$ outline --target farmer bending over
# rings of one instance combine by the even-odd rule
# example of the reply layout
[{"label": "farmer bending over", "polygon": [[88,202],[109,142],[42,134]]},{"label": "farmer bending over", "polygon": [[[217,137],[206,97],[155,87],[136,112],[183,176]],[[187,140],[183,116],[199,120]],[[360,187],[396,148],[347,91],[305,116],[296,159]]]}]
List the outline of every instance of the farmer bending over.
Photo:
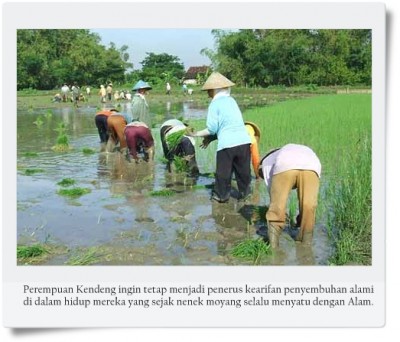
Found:
[{"label": "farmer bending over", "polygon": [[154,160],[154,141],[150,130],[146,124],[142,122],[138,121],[134,121],[126,125],[124,132],[125,137],[128,148],[128,161],[132,157],[138,164],[139,160],[138,153],[143,153],[145,161]]},{"label": "farmer bending over", "polygon": [[[176,119],[170,119],[163,123],[160,129],[160,134],[163,150],[164,156],[168,161],[168,170],[171,171],[171,164],[176,156],[185,159],[187,165],[191,174],[195,175],[199,173],[198,165],[197,165],[195,153],[195,141],[193,138],[186,136],[187,127],[188,126],[181,121]],[[171,139],[176,135],[177,139]]]},{"label": "farmer bending over", "polygon": [[279,245],[279,237],[285,225],[286,213],[286,205],[289,194],[292,189],[297,189],[299,204],[299,213],[298,220],[300,227],[296,240],[307,244],[311,244],[315,220],[321,171],[321,165],[319,159],[312,149],[304,145],[292,144],[288,144],[280,148],[270,151],[261,161],[259,169],[259,174],[264,180],[267,186],[270,196],[270,204],[266,216],[268,227],[268,236],[271,247],[276,249]]}]

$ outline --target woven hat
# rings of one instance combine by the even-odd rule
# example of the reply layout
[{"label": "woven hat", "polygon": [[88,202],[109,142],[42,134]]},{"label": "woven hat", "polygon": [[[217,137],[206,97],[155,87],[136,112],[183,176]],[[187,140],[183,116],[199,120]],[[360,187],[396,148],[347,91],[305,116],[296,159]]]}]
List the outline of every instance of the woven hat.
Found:
[{"label": "woven hat", "polygon": [[247,121],[246,120],[245,125],[248,125],[252,127],[255,133],[254,135],[255,135],[257,142],[259,142],[261,135],[261,131],[259,127],[254,123],[249,121]]},{"label": "woven hat", "polygon": [[139,80],[134,86],[132,89],[134,91],[136,91],[140,89],[146,89],[151,90],[152,88],[148,83],[142,80]]},{"label": "woven hat", "polygon": [[234,83],[221,74],[217,72],[213,72],[208,78],[201,89],[204,90],[218,89],[230,87],[235,85],[235,83]]}]

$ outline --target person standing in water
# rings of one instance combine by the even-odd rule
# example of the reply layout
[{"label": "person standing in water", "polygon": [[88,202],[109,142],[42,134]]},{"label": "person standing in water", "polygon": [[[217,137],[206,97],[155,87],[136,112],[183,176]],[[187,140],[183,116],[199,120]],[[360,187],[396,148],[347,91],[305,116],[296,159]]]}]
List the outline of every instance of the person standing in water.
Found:
[{"label": "person standing in water", "polygon": [[151,129],[152,125],[148,104],[145,97],[147,92],[153,88],[146,82],[141,80],[136,83],[132,89],[135,93],[132,100],[131,112],[134,121],[138,121],[143,122]]},{"label": "person standing in water", "polygon": [[231,192],[232,173],[235,175],[239,193],[239,199],[245,199],[250,195],[251,191],[250,148],[251,140],[245,126],[241,111],[234,98],[230,96],[231,87],[235,85],[234,83],[218,72],[213,72],[209,77],[201,89],[208,92],[208,96],[212,99],[208,109],[206,126],[208,127],[201,131],[190,133],[194,137],[206,137],[215,135],[218,140],[216,163],[216,170],[214,190],[211,198],[216,201],[222,203],[228,202]]}]

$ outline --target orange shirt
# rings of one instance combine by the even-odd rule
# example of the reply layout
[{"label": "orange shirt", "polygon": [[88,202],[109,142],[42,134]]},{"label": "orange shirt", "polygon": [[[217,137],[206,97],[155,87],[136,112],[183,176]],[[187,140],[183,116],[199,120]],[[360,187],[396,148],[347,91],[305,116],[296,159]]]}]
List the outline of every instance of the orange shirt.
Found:
[{"label": "orange shirt", "polygon": [[251,144],[250,148],[251,152],[251,160],[256,178],[260,177],[258,176],[258,170],[260,162],[260,158],[259,153],[258,144],[253,127],[251,125],[245,124],[246,128],[248,133],[249,133],[251,140]]},{"label": "orange shirt", "polygon": [[98,112],[97,111],[96,115],[106,115],[107,117],[111,115],[113,113],[109,110],[102,110]]}]

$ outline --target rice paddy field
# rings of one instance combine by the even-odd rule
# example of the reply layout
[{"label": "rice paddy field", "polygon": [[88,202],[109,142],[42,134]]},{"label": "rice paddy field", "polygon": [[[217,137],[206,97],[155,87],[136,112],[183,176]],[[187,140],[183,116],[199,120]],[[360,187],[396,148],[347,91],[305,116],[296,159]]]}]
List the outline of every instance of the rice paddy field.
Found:
[{"label": "rice paddy field", "polygon": [[[232,95],[236,97],[245,119],[256,123],[261,129],[260,154],[264,154],[270,150],[288,143],[298,143],[310,146],[319,156],[322,166],[322,174],[313,249],[310,253],[298,249],[290,237],[292,230],[288,228],[281,255],[272,255],[260,238],[248,217],[257,214],[264,215],[269,199],[264,182],[252,179],[253,193],[250,205],[243,206],[233,200],[228,206],[216,205],[209,200],[215,166],[215,146],[212,142],[206,150],[195,147],[201,175],[195,179],[179,174],[168,174],[162,161],[159,127],[164,120],[174,117],[184,120],[196,129],[204,128],[208,101],[204,92],[185,99],[181,94],[170,96],[155,94],[148,98],[153,118],[153,135],[156,141],[156,156],[154,164],[134,166],[121,159],[117,153],[100,153],[98,136],[93,117],[99,106],[95,98],[75,109],[71,104],[49,104],[49,97],[18,97],[17,130],[17,256],[18,264],[57,265],[293,265],[303,264],[320,265],[371,265],[372,198],[371,93],[339,94],[335,92],[315,93],[282,91],[254,92],[234,89]],[[288,205],[288,217],[295,216],[297,209],[295,196],[291,196]],[[122,111],[129,110],[129,103],[115,103]],[[59,150],[54,147],[60,141],[69,147]]]}]

